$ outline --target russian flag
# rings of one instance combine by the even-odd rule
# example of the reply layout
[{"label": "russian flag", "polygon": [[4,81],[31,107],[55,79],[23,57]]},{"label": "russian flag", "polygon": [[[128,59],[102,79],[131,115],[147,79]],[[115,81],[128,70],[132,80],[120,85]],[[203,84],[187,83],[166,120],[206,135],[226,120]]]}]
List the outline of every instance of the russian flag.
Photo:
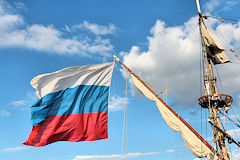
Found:
[{"label": "russian flag", "polygon": [[39,99],[32,107],[32,111],[31,116],[33,127],[28,139],[23,144],[37,147],[46,145],[58,141],[68,141],[72,142],[85,141],[93,141],[108,138],[108,101],[109,89],[111,81],[112,72],[114,67],[114,62],[102,64],[70,67],[51,73],[40,75],[34,78],[31,82],[32,87],[36,89],[36,92]]}]

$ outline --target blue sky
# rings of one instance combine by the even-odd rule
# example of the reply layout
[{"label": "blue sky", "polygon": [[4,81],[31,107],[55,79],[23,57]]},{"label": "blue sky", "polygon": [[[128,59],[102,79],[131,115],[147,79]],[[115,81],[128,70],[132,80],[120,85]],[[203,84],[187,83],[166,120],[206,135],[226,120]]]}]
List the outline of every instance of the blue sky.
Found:
[{"label": "blue sky", "polygon": [[[74,0],[70,1],[54,0],[29,1],[25,0],[0,0],[0,86],[1,90],[0,121],[1,130],[0,135],[0,159],[11,160],[99,160],[120,159],[122,145],[123,119],[123,110],[125,95],[125,80],[120,64],[116,63],[112,81],[110,101],[109,124],[109,139],[100,141],[72,143],[68,142],[59,142],[40,148],[27,147],[21,144],[28,136],[32,127],[30,119],[30,108],[36,99],[34,91],[30,84],[31,79],[40,74],[52,72],[66,67],[109,62],[113,61],[112,55],[115,54],[146,81],[159,94],[173,69],[177,66],[176,72],[167,89],[168,93],[168,103],[198,131],[205,138],[210,140],[212,136],[210,128],[206,121],[207,117],[207,111],[201,110],[196,101],[200,97],[199,68],[199,35],[197,25],[197,13],[195,0],[123,0],[119,1],[113,0]],[[136,160],[150,159],[154,160],[165,159],[170,160],[183,159],[196,160],[192,153],[187,149],[179,134],[174,132],[167,127],[154,103],[139,94],[132,86],[131,80],[128,84],[127,123],[127,145],[124,136],[124,155],[127,151],[129,159]],[[237,61],[231,53],[227,53],[234,63],[218,68],[221,78],[220,91],[233,96],[235,109],[239,113],[239,93],[240,70]],[[240,29],[240,23],[231,23],[227,21],[223,24],[208,18],[208,25],[212,27],[212,31],[222,40],[225,48],[234,48],[239,55]],[[200,0],[203,11],[207,14],[234,19],[239,19],[240,1]],[[233,158],[237,159],[240,155],[232,144]],[[239,131],[229,127],[228,130],[240,135]]]}]

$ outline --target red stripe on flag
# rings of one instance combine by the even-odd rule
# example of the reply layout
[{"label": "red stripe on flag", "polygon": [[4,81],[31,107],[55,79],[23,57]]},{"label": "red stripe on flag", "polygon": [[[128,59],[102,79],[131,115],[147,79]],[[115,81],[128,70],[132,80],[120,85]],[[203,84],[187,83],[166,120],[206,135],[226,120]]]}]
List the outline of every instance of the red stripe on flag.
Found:
[{"label": "red stripe on flag", "polygon": [[97,112],[95,113],[79,113],[68,115],[60,115],[48,117],[43,121],[41,125],[37,126],[33,126],[33,128],[27,141],[26,140],[23,144],[36,147],[43,146],[58,141],[68,141],[72,142],[85,141],[92,141],[97,140],[104,139],[108,138],[108,113],[106,112]]}]

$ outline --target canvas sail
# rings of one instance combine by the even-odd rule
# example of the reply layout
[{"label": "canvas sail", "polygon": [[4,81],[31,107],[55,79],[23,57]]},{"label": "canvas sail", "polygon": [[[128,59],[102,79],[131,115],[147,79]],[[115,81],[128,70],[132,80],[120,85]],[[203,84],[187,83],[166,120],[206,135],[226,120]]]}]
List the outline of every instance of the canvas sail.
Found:
[{"label": "canvas sail", "polygon": [[202,157],[206,157],[207,160],[217,160],[218,156],[214,153],[214,149],[194,130],[192,129],[190,125],[188,125],[186,121],[181,118],[170,106],[155,94],[137,77],[132,73],[130,72],[131,77],[134,83],[138,90],[142,92],[146,97],[155,102],[163,118],[170,128],[177,132],[180,132],[183,138],[191,152],[197,157],[201,158]]},{"label": "canvas sail", "polygon": [[226,63],[230,62],[229,58],[227,56],[224,52],[225,49],[224,48],[218,41],[210,32],[206,27],[206,26],[203,20],[201,19],[200,18],[200,23],[201,33],[204,43],[206,47],[206,51],[208,55],[214,64],[219,64]]}]

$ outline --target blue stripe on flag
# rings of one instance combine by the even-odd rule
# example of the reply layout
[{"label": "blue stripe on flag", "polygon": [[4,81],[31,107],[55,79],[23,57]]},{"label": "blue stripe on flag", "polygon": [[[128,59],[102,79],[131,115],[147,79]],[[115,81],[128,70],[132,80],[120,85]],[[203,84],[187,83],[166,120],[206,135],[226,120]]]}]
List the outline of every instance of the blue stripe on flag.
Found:
[{"label": "blue stripe on flag", "polygon": [[100,86],[84,85],[80,85],[73,88],[68,88],[68,89],[45,95],[42,99],[38,100],[37,103],[32,106],[32,122],[33,126],[40,125],[40,124],[46,117],[60,115],[68,115],[76,113],[84,113],[103,112],[107,112],[108,110],[108,102],[109,86]]}]

